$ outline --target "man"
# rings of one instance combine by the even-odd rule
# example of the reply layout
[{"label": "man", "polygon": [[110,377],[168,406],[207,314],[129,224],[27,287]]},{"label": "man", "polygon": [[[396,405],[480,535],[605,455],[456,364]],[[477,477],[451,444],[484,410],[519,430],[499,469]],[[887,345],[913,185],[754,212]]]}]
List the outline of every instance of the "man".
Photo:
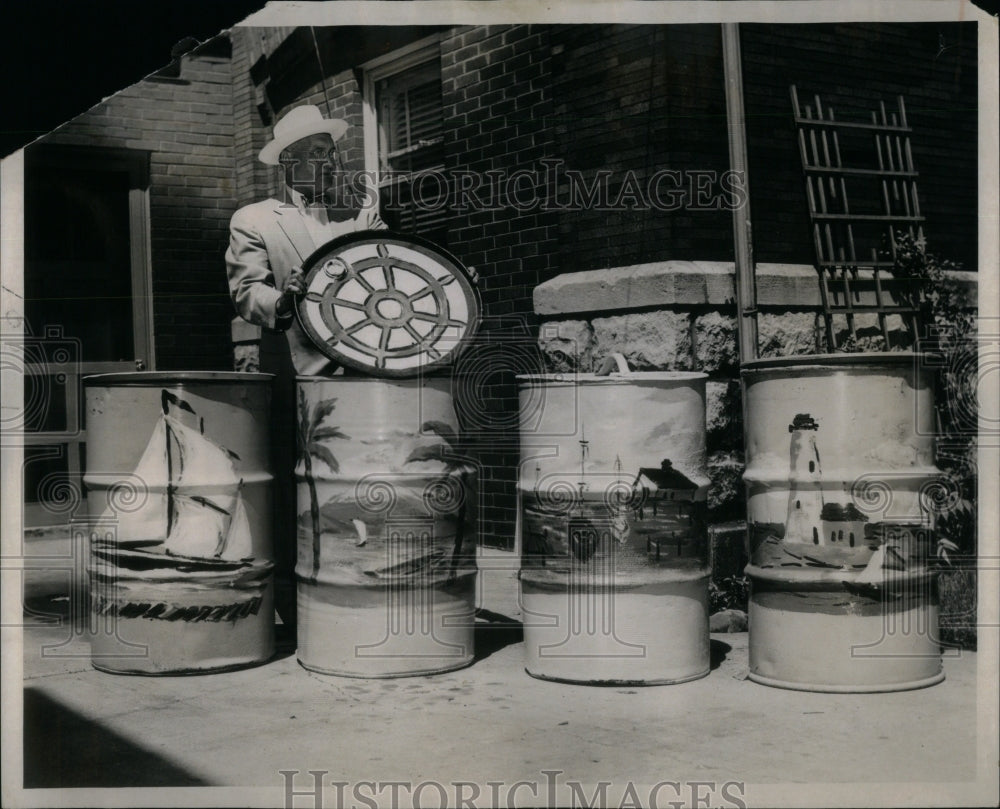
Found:
[{"label": "man", "polygon": [[274,540],[276,564],[276,607],[285,624],[294,623],[295,598],[293,569],[296,556],[296,517],[294,480],[295,452],[295,375],[331,375],[338,367],[314,347],[294,316],[295,298],[306,291],[301,265],[310,254],[332,239],[353,231],[385,228],[376,210],[362,208],[359,213],[354,198],[347,191],[346,179],[336,144],[349,128],[344,120],[324,118],[317,106],[305,105],[292,109],[275,124],[273,138],[261,151],[258,158],[265,164],[282,166],[283,199],[269,199],[240,208],[232,217],[230,244],[226,256],[230,293],[239,316],[263,328],[260,347],[260,371],[275,374],[272,399],[271,452],[274,471]]},{"label": "man", "polygon": [[284,200],[270,199],[243,207],[232,216],[230,245],[226,255],[230,292],[238,314],[247,321],[266,328],[285,332],[292,364],[299,375],[332,374],[337,367],[313,346],[294,317],[294,300],[306,290],[300,266],[311,253],[332,239],[353,231],[385,228],[374,208],[354,209],[336,144],[349,128],[344,120],[323,118],[317,106],[305,105],[293,109],[275,124],[273,140],[262,149],[258,158],[265,164],[283,166]]}]

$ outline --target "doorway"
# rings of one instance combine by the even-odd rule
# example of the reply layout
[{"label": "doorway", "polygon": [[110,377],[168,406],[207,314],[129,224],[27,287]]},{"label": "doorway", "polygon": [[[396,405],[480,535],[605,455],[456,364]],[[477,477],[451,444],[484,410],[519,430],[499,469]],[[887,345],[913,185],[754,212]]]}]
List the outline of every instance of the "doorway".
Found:
[{"label": "doorway", "polygon": [[25,148],[24,209],[25,377],[24,521],[26,527],[65,524],[73,514],[66,504],[82,496],[86,446],[82,378],[90,374],[154,369],[149,241],[149,153],[145,151],[41,145]]}]

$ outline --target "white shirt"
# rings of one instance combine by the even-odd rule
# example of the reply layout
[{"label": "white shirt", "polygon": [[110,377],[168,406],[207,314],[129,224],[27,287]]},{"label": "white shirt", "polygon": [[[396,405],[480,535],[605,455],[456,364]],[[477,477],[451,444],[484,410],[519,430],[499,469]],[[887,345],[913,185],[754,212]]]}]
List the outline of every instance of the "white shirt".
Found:
[{"label": "white shirt", "polygon": [[308,203],[303,194],[286,186],[286,196],[296,207],[302,215],[306,229],[316,245],[320,246],[335,238],[345,234],[368,229],[386,229],[380,217],[376,208],[362,208],[357,217],[340,220],[331,220],[326,206],[318,202]]}]

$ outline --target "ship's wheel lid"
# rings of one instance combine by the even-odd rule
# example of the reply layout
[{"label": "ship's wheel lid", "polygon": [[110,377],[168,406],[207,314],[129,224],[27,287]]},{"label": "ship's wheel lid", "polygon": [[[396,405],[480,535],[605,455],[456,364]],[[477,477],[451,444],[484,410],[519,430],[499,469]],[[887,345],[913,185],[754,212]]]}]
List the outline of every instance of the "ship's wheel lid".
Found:
[{"label": "ship's wheel lid", "polygon": [[474,334],[480,320],[480,305],[474,277],[455,257],[427,240],[386,230],[373,230],[351,233],[332,240],[311,254],[303,265],[306,290],[297,303],[297,314],[303,329],[319,351],[337,363],[379,377],[411,377],[449,364]]}]

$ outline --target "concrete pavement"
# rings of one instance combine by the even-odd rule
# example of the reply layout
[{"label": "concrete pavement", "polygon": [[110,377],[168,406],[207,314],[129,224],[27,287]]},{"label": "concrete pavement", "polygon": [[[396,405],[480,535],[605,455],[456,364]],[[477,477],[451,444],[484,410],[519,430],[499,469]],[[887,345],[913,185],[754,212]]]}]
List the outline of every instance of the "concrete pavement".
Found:
[{"label": "concrete pavement", "polygon": [[[438,675],[388,680],[346,679],[309,673],[296,663],[293,638],[279,628],[279,655],[262,666],[230,673],[156,678],[110,675],[91,669],[86,640],[30,615],[24,637],[25,735],[25,785],[32,787],[252,787],[234,805],[281,805],[286,781],[299,792],[295,806],[315,806],[311,770],[326,771],[324,801],[337,806],[338,796],[330,781],[374,782],[368,798],[380,782],[474,782],[480,791],[471,805],[544,805],[554,778],[561,806],[577,798],[567,782],[592,784],[580,794],[589,801],[599,780],[613,782],[606,801],[619,806],[613,791],[639,784],[637,804],[649,804],[649,785],[665,782],[714,782],[714,805],[739,805],[719,793],[720,784],[746,783],[745,803],[758,806],[755,796],[781,797],[780,785],[833,784],[821,805],[836,805],[837,785],[870,785],[857,802],[867,806],[882,784],[925,785],[919,795],[954,794],[977,776],[977,742],[977,654],[945,656],[946,682],[928,689],[890,694],[844,695],[785,691],[746,681],[747,634],[713,634],[711,675],[680,685],[653,687],[595,687],[539,681],[525,674],[514,555],[494,552],[485,559],[480,597],[483,617],[476,625],[476,662],[468,668]],[[664,786],[653,799],[660,805],[693,797]],[[504,790],[490,797],[490,780],[509,786],[518,780],[528,783],[512,798]],[[416,797],[419,805],[440,803],[439,791],[429,788]],[[450,806],[473,796],[468,786],[463,793],[446,792]],[[133,805],[168,793],[129,793]],[[380,806],[392,803],[388,786],[375,798]]]}]

